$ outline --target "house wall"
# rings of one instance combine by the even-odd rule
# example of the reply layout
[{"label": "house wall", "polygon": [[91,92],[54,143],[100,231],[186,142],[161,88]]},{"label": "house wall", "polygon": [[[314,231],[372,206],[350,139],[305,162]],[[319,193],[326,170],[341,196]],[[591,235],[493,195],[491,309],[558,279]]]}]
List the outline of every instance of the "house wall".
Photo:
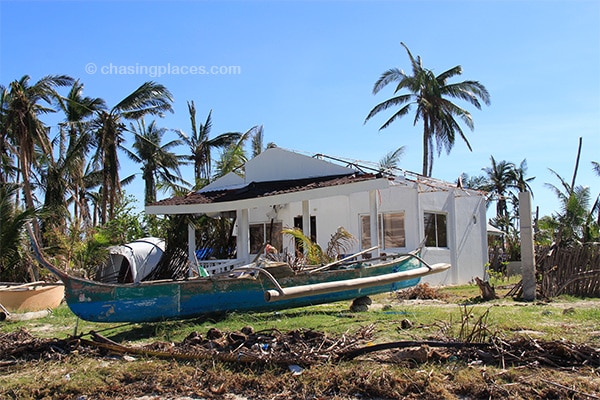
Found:
[{"label": "house wall", "polygon": [[457,189],[446,191],[425,192],[420,194],[421,235],[424,235],[423,219],[422,215],[426,212],[440,212],[447,215],[448,241],[449,248],[436,248],[426,247],[423,253],[425,260],[430,263],[448,262],[452,263],[452,268],[444,273],[429,276],[424,280],[432,284],[462,284],[473,280],[475,276],[483,278],[485,273],[485,264],[487,260],[487,237],[485,229],[485,203],[482,197],[471,195]]},{"label": "house wall", "polygon": [[[447,216],[448,248],[437,248],[425,247],[422,253],[424,259],[430,264],[443,262],[452,264],[452,268],[445,272],[425,277],[423,281],[433,285],[446,284],[460,284],[469,282],[476,276],[483,278],[487,259],[487,243],[485,209],[485,203],[482,197],[456,189],[429,191],[420,191],[412,182],[377,191],[377,204],[379,213],[396,212],[405,212],[406,248],[381,249],[385,253],[404,253],[417,248],[424,238],[423,212],[443,213]],[[317,241],[322,248],[326,248],[331,236],[340,225],[355,236],[356,240],[354,247],[350,252],[360,252],[360,215],[369,214],[369,193],[356,193],[349,196],[337,196],[326,199],[312,200],[309,204],[310,216],[316,216],[317,230]],[[292,227],[294,218],[302,215],[302,204],[298,202],[285,205],[279,210],[276,219],[282,222],[283,227]],[[270,208],[258,208],[249,211],[250,223],[261,222],[268,222],[267,213]],[[284,239],[285,252],[293,252],[293,241]]]}]

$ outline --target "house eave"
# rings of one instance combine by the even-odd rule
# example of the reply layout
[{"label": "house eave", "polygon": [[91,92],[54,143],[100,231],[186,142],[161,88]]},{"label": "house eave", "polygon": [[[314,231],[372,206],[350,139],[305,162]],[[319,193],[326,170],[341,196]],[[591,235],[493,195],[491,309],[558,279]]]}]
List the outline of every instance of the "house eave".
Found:
[{"label": "house eave", "polygon": [[283,193],[246,199],[231,201],[197,204],[165,205],[150,205],[145,208],[147,214],[158,215],[193,214],[205,214],[244,209],[248,209],[267,206],[338,196],[349,195],[354,193],[385,189],[390,186],[390,182],[388,178],[378,178],[369,180],[341,185],[302,190],[289,193]]}]

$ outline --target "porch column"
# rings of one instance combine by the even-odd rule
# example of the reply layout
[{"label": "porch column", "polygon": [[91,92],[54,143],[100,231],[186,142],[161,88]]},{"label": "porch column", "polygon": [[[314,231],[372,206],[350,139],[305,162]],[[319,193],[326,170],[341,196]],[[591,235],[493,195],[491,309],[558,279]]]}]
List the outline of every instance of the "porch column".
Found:
[{"label": "porch column", "polygon": [[[460,279],[459,266],[458,268],[460,254],[459,253],[458,235],[457,228],[458,223],[457,218],[457,199],[456,190],[452,190],[449,194],[450,198],[450,203],[449,212],[447,218],[447,224],[448,244],[450,252],[450,263],[452,267],[450,270],[452,284],[458,284]],[[472,223],[472,215],[470,217],[469,223]]]},{"label": "porch column", "polygon": [[310,214],[309,201],[307,200],[303,200],[302,203],[302,227],[303,233],[306,237],[310,238]]},{"label": "porch column", "polygon": [[[379,223],[378,216],[377,193],[376,189],[369,191],[370,220],[370,232],[371,246],[380,246],[379,237]],[[375,257],[379,257],[380,253],[380,247],[374,251]]]},{"label": "porch column", "polygon": [[237,255],[237,260],[248,260],[249,254],[249,224],[248,209],[243,209],[239,210],[236,210],[236,214],[238,225],[238,230],[236,239]]},{"label": "porch column", "polygon": [[196,234],[194,226],[190,223],[188,223],[188,254],[189,266],[188,275],[190,278],[193,274],[193,268],[197,265],[196,252]]}]

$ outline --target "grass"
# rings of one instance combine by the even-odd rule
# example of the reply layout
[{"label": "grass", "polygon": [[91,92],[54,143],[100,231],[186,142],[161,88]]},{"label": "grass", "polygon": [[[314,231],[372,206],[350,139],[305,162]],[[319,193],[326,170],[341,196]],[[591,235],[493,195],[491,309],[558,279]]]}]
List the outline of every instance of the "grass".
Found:
[{"label": "grass", "polygon": [[[63,338],[92,331],[99,332],[115,341],[132,343],[157,340],[166,341],[182,341],[191,331],[204,332],[213,327],[223,331],[238,331],[249,324],[256,331],[275,328],[284,331],[307,328],[333,335],[341,335],[355,330],[360,326],[374,324],[382,341],[401,336],[419,338],[443,333],[452,336],[460,326],[463,313],[468,312],[474,319],[488,312],[487,324],[490,332],[508,335],[526,331],[530,334],[535,333],[548,340],[566,340],[582,343],[600,344],[600,332],[597,323],[600,319],[600,300],[589,300],[590,305],[582,307],[574,307],[586,300],[563,296],[550,303],[522,303],[504,298],[486,302],[477,302],[478,288],[475,284],[441,288],[437,294],[445,302],[415,302],[398,300],[396,294],[385,294],[373,296],[374,304],[368,313],[354,313],[349,311],[347,302],[273,312],[240,314],[234,313],[220,319],[198,319],[157,323],[116,324],[94,323],[77,319],[64,303],[48,317],[32,321],[4,322],[0,325],[0,332],[9,332],[23,328],[42,338]],[[398,325],[402,319],[409,319],[417,328],[404,332],[398,331]]]},{"label": "grass", "polygon": [[[63,399],[83,397],[101,399],[134,398],[145,394],[164,397],[221,398],[226,393],[235,393],[253,398],[335,399],[364,398],[434,398],[441,399],[472,398],[589,398],[600,397],[600,375],[599,370],[583,366],[572,370],[541,368],[534,365],[504,369],[493,365],[466,365],[460,362],[395,363],[375,358],[317,365],[306,369],[298,376],[276,366],[256,367],[205,360],[179,361],[137,356],[127,359],[109,354],[94,356],[75,352],[16,364],[0,368],[0,398],[39,399],[50,398]],[[256,331],[274,329],[284,332],[300,329],[311,329],[335,337],[354,334],[362,327],[374,325],[373,343],[446,337],[457,338],[481,322],[488,334],[505,339],[521,336],[551,341],[560,340],[600,347],[600,299],[581,299],[562,297],[548,303],[522,303],[505,298],[483,303],[476,301],[480,291],[476,285],[439,288],[437,295],[445,300],[411,301],[400,300],[396,294],[372,296],[374,303],[368,312],[351,313],[346,302],[267,313],[232,314],[220,319],[203,319],[146,324],[104,324],[79,321],[64,304],[47,317],[38,320],[0,323],[0,334],[25,329],[40,338],[63,338],[95,331],[119,343],[130,345],[161,341],[180,342],[192,332],[206,333],[212,327],[226,332],[239,331],[249,324]],[[509,291],[512,283],[498,282],[495,287],[500,296]],[[402,319],[412,322],[411,329],[402,329]]]}]

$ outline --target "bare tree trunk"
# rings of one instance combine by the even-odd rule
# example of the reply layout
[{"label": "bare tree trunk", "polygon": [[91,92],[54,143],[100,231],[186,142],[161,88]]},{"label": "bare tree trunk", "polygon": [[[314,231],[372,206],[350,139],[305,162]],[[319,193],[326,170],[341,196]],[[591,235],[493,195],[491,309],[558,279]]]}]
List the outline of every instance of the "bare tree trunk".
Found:
[{"label": "bare tree trunk", "polygon": [[577,153],[576,162],[574,171],[571,186],[571,193],[575,192],[574,191],[577,173],[578,173],[578,169],[580,158],[581,151],[582,147],[582,137],[580,137],[579,140],[578,152]]}]

